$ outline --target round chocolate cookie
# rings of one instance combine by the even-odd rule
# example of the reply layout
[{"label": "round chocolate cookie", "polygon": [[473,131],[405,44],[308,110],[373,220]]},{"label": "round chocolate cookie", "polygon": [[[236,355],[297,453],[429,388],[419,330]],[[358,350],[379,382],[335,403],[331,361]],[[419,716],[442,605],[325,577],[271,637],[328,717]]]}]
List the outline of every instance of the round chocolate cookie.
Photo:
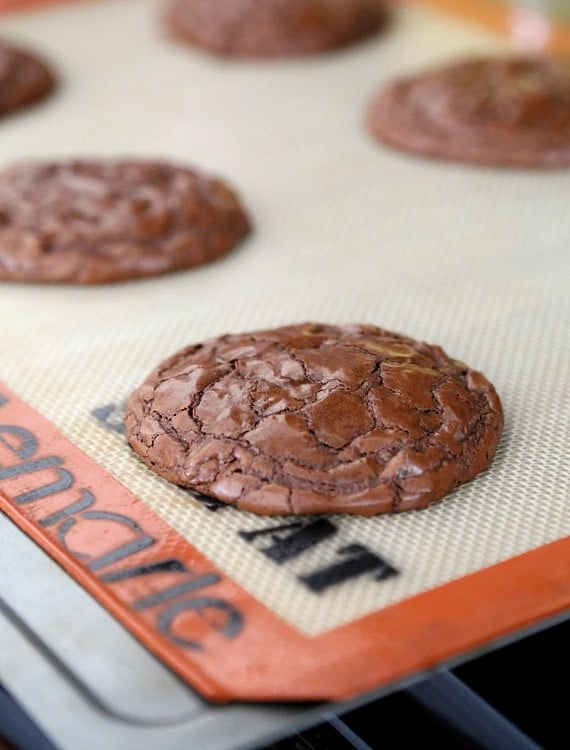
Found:
[{"label": "round chocolate cookie", "polygon": [[172,34],[180,40],[206,49],[214,54],[249,57],[282,57],[310,55],[342,47],[360,40],[377,32],[385,22],[385,12],[381,0],[171,0],[166,12],[166,22]]},{"label": "round chocolate cookie", "polygon": [[35,103],[47,96],[54,87],[55,77],[47,65],[32,53],[21,48],[8,45],[0,40],[0,116],[7,114]]},{"label": "round chocolate cookie", "polygon": [[475,59],[396,81],[381,92],[372,105],[369,115],[369,125],[374,136],[388,144],[407,151],[438,158],[478,164],[518,167],[570,167],[570,62],[536,58],[517,57],[513,58]]},{"label": "round chocolate cookie", "polygon": [[226,254],[249,230],[249,221],[235,194],[222,183],[185,168],[159,162],[125,161],[72,161],[59,163],[23,163],[0,173],[0,279],[87,284],[111,282],[151,276],[207,263]]},{"label": "round chocolate cookie", "polygon": [[129,442],[148,467],[173,483],[194,489],[242,509],[266,515],[341,512],[367,515],[423,508],[485,469],[492,459],[502,431],[503,419],[499,396],[483,375],[448,357],[442,349],[371,326],[334,326],[308,323],[259,332],[223,336],[185,348],[162,363],[130,397],[125,419]]}]

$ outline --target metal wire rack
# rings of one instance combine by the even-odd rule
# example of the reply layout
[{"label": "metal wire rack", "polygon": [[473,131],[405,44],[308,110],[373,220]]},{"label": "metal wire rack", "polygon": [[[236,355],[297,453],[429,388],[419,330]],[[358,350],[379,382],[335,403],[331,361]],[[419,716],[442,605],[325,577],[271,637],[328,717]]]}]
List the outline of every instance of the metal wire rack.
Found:
[{"label": "metal wire rack", "polygon": [[[320,722],[303,731],[284,738],[273,744],[251,750],[367,750],[413,747],[419,742],[443,750],[527,750],[567,748],[570,744],[565,695],[558,686],[564,683],[569,663],[570,620],[566,620],[527,637],[467,662],[451,670],[444,670],[433,677],[388,695],[341,715],[324,710]],[[0,687],[0,750],[58,750],[5,690]]]}]

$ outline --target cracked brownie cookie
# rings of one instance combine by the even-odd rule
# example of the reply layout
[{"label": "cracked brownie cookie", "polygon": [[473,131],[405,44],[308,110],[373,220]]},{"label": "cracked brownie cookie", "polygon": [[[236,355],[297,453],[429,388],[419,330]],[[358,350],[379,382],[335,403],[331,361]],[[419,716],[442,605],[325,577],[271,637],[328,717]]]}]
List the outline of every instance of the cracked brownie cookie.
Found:
[{"label": "cracked brownie cookie", "polygon": [[340,512],[368,515],[424,508],[489,466],[502,431],[503,419],[499,396],[483,375],[448,357],[442,349],[368,325],[331,326],[309,323],[256,332],[224,336],[187,347],[162,363],[131,396],[127,406],[126,423],[129,442],[149,468],[173,483],[189,487],[245,510],[267,515]]},{"label": "cracked brownie cookie", "polygon": [[224,184],[189,169],[160,162],[102,160],[53,163],[24,163],[0,172],[0,279],[83,284],[95,284],[152,276],[208,263],[228,253],[249,231],[249,221],[235,194]]},{"label": "cracked brownie cookie", "polygon": [[22,48],[13,46],[0,41],[0,116],[10,113],[35,103],[47,96],[53,90],[55,83],[54,75],[48,66],[34,54]]},{"label": "cracked brownie cookie", "polygon": [[372,134],[381,141],[400,149],[432,157],[478,164],[518,167],[570,167],[570,62],[530,57],[470,59],[468,60],[394,82],[382,91],[372,104],[369,114],[369,124]]},{"label": "cracked brownie cookie", "polygon": [[385,12],[381,0],[172,0],[166,12],[166,23],[173,36],[187,43],[199,46],[219,55],[254,57],[280,57],[309,55],[345,46],[360,40],[377,32],[385,22]]}]

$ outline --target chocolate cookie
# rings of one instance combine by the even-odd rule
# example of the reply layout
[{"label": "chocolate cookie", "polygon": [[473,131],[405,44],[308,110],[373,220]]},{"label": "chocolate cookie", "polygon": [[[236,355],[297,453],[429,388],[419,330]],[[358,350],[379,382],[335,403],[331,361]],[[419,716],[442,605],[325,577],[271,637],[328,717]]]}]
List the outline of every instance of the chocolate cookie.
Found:
[{"label": "chocolate cookie", "polygon": [[166,21],[171,33],[182,41],[202,47],[215,54],[250,57],[281,57],[310,55],[351,44],[377,32],[385,22],[385,13],[381,0],[172,0],[167,9]]},{"label": "chocolate cookie", "polygon": [[253,333],[224,336],[185,348],[162,363],[130,397],[125,422],[130,443],[148,467],[171,482],[194,489],[245,510],[267,515],[339,512],[368,515],[423,508],[485,469],[492,459],[502,431],[503,419],[499,396],[483,375],[448,357],[442,349],[371,326],[354,325],[341,327],[309,323]]},{"label": "chocolate cookie", "polygon": [[60,163],[23,163],[0,173],[0,279],[87,284],[110,282],[157,275],[176,270],[204,264],[226,254],[249,230],[249,221],[235,194],[220,181],[210,179],[192,170],[159,162],[123,161],[72,161]]},{"label": "chocolate cookie", "polygon": [[20,48],[11,46],[0,41],[0,116],[7,114],[35,103],[47,96],[54,89],[55,77],[49,67],[34,54]]},{"label": "chocolate cookie", "polygon": [[475,59],[397,81],[381,92],[370,109],[369,122],[372,133],[379,139],[395,147],[427,156],[478,164],[518,167],[557,167],[570,166],[570,62],[533,58],[520,57],[516,58]]}]

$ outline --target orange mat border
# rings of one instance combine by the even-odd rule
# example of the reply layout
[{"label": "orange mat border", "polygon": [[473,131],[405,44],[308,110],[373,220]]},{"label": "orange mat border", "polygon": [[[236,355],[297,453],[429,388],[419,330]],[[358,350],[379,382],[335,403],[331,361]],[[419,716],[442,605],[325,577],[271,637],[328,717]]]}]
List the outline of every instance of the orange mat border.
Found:
[{"label": "orange mat border", "polygon": [[[49,422],[0,383],[0,509],[47,552],[144,645],[203,695],[214,701],[339,700],[362,694],[422,671],[570,609],[570,538],[562,539],[408,599],[316,637],[304,637],[230,579],[134,495],[59,432]],[[214,581],[198,593],[185,593],[142,611],[136,603],[163,590],[157,577],[146,575],[110,583],[102,579],[135,566],[149,566],[165,558],[179,560],[195,580],[207,575]],[[135,538],[152,537],[154,544],[94,570],[92,562],[129,543],[136,524]],[[54,481],[54,465],[74,475],[72,487],[24,502],[22,495]],[[200,644],[200,650],[188,649],[166,637],[159,626],[161,617],[179,608],[173,620],[176,638]],[[229,609],[240,613],[243,628],[231,638],[222,636]],[[85,489],[95,498],[88,511],[78,509],[64,518],[60,513],[86,494]],[[204,597],[225,603],[217,618],[206,617]],[[184,604],[195,596],[202,602],[201,608],[184,610]],[[167,582],[170,591],[180,583],[180,573],[173,573]],[[116,522],[126,516],[134,525]],[[115,522],[101,522],[115,513]],[[59,514],[58,522],[44,523]]]},{"label": "orange mat border", "polygon": [[[537,50],[542,49],[553,53],[562,55],[570,53],[570,23],[549,21],[547,31],[542,22],[547,19],[521,5],[517,8],[504,4],[499,4],[493,0],[434,0],[396,0],[396,2],[424,5],[462,18],[512,39],[519,46]],[[533,35],[531,25],[533,21],[541,23],[537,30],[536,43],[533,43]],[[521,26],[523,22],[527,30],[523,40],[519,36]]]}]

